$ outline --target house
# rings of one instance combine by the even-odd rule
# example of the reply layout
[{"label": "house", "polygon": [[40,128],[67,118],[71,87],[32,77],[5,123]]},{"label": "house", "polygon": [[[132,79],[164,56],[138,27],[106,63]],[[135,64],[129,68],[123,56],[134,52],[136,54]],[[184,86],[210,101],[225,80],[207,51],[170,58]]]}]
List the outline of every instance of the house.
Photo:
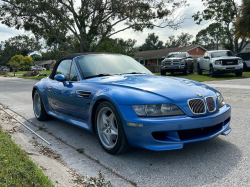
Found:
[{"label": "house", "polygon": [[56,62],[56,60],[44,60],[42,61],[34,61],[34,65],[36,66],[40,66],[47,69],[48,70],[52,70],[53,69]]},{"label": "house", "polygon": [[[250,43],[248,43],[241,51],[241,53],[243,53],[250,52]],[[244,42],[244,44],[245,44],[245,43]]]},{"label": "house", "polygon": [[142,64],[146,66],[149,64],[152,65],[157,65],[157,66],[161,65],[161,62],[169,53],[174,52],[187,52],[195,59],[202,57],[207,50],[204,48],[200,46],[188,46],[184,47],[172,48],[158,49],[160,50],[143,51],[137,52],[134,56],[135,59]]}]

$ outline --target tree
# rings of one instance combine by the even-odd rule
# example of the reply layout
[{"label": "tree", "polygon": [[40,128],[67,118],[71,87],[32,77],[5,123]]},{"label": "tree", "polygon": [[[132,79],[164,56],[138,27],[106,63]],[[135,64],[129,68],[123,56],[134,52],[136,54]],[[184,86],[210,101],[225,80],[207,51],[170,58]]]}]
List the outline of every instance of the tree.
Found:
[{"label": "tree", "polygon": [[244,38],[244,37],[249,39],[250,37],[250,1],[248,0],[242,0],[242,4],[240,8],[239,14],[236,21],[236,36],[239,38]]},{"label": "tree", "polygon": [[181,35],[177,36],[178,37],[172,36],[167,37],[169,38],[166,43],[165,46],[168,48],[182,47],[189,46],[192,44],[191,40],[193,37],[193,36],[187,33],[183,33],[182,31]]},{"label": "tree", "polygon": [[239,38],[235,37],[236,32],[235,27],[235,22],[236,18],[238,15],[239,7],[235,0],[201,0],[203,1],[205,6],[206,6],[205,10],[202,12],[198,11],[197,13],[193,15],[193,17],[197,24],[200,24],[205,21],[214,21],[221,24],[224,30],[224,32],[225,36],[224,36],[222,44],[223,44],[225,48],[231,50],[236,53],[240,52],[250,41],[245,38]]},{"label": "tree", "polygon": [[26,56],[31,52],[35,51],[39,51],[42,48],[40,42],[35,39],[37,38],[26,36],[28,35],[19,35],[14,37],[13,37],[1,42],[1,45],[2,51],[0,51],[1,59],[2,63],[5,64],[9,61],[10,61],[11,57],[15,56],[16,55],[21,55]]},{"label": "tree", "polygon": [[[134,56],[135,50],[134,46],[136,42],[136,40],[129,39],[126,41],[122,39],[106,39],[97,49],[96,51],[99,52],[105,52],[118,53],[130,56]],[[95,47],[94,45],[93,47]]]},{"label": "tree", "polygon": [[22,67],[23,68],[27,66],[32,66],[33,61],[31,57],[27,56],[24,57],[23,55],[15,55],[15,57],[14,55],[8,63],[9,66],[13,68],[14,74],[15,77],[15,72],[18,68]]},{"label": "tree", "polygon": [[34,60],[32,61],[41,61],[42,60],[42,56],[37,54],[33,54],[29,56]]},{"label": "tree", "polygon": [[163,41],[161,41],[159,40],[159,36],[156,36],[155,33],[150,33],[152,34],[148,34],[148,36],[145,40],[145,42],[140,48],[139,46],[139,51],[145,51],[152,50],[156,50],[165,48],[164,44],[163,46]]},{"label": "tree", "polygon": [[[52,42],[56,41],[66,49],[72,52],[83,52],[96,51],[105,40],[118,33],[132,28],[135,31],[143,31],[145,28],[152,29],[156,27],[160,28],[164,28],[168,27],[177,29],[183,20],[176,12],[182,7],[187,5],[186,0],[167,0],[169,1],[158,0],[81,0],[79,6],[75,5],[73,0],[2,0],[0,7],[0,11],[1,23],[17,29],[23,29],[27,31],[31,31],[35,36],[44,38],[48,41]],[[71,35],[75,38],[71,41],[66,38]],[[96,44],[95,48],[90,48],[94,43]],[[73,48],[76,44],[79,48]]]},{"label": "tree", "polygon": [[218,50],[219,48],[219,44],[223,42],[224,34],[224,29],[220,23],[211,23],[207,28],[200,31],[198,33],[196,36],[196,40],[192,43],[195,44],[201,45],[205,48],[209,50]]}]

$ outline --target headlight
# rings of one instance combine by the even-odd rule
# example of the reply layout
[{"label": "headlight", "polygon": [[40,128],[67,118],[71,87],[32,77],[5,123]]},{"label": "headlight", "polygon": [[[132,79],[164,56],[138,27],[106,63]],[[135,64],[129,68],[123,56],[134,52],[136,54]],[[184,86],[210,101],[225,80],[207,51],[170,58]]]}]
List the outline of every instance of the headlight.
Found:
[{"label": "headlight", "polygon": [[221,94],[217,94],[218,100],[218,107],[220,108],[224,106],[225,104],[223,96]]},{"label": "headlight", "polygon": [[222,63],[222,61],[217,61],[219,60],[215,61],[215,65],[221,65]]},{"label": "headlight", "polygon": [[176,105],[172,104],[154,104],[152,105],[134,105],[132,106],[135,112],[138,116],[159,116],[169,116],[184,115],[184,114]]},{"label": "headlight", "polygon": [[242,64],[243,62],[242,58],[241,60],[238,60],[238,64]]}]

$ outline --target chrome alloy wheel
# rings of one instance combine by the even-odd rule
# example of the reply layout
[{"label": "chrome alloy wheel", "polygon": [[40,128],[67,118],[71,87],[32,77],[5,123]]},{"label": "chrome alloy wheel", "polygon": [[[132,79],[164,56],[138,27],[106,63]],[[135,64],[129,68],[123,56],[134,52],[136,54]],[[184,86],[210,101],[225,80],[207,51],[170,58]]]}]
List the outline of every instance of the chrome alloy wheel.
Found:
[{"label": "chrome alloy wheel", "polygon": [[37,119],[38,118],[39,118],[41,114],[41,102],[40,95],[37,93],[35,93],[33,101],[33,107],[34,113]]},{"label": "chrome alloy wheel", "polygon": [[115,115],[112,110],[108,107],[104,107],[99,110],[97,118],[97,125],[98,135],[101,141],[102,145],[108,149],[112,149],[116,144],[118,139],[118,126],[117,121]]}]

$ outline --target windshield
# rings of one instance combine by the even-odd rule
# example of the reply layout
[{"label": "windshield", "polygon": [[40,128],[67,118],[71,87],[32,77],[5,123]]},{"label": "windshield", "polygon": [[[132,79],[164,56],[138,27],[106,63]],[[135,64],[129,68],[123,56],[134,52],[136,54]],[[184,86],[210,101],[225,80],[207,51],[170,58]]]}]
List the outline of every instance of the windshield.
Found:
[{"label": "windshield", "polygon": [[235,56],[235,54],[233,52],[229,51],[217,51],[219,52],[215,52],[211,53],[211,58],[214,58],[226,56]]},{"label": "windshield", "polygon": [[166,57],[169,58],[177,57],[182,58],[188,57],[186,55],[186,54],[187,53],[173,53],[175,54],[170,54]]},{"label": "windshield", "polygon": [[93,55],[88,55],[80,57],[77,58],[78,63],[81,71],[84,77],[89,77],[97,75],[105,75],[124,74],[131,74],[129,73],[136,74],[152,74],[150,71],[138,62],[132,58],[127,56],[114,54],[97,54]]}]

